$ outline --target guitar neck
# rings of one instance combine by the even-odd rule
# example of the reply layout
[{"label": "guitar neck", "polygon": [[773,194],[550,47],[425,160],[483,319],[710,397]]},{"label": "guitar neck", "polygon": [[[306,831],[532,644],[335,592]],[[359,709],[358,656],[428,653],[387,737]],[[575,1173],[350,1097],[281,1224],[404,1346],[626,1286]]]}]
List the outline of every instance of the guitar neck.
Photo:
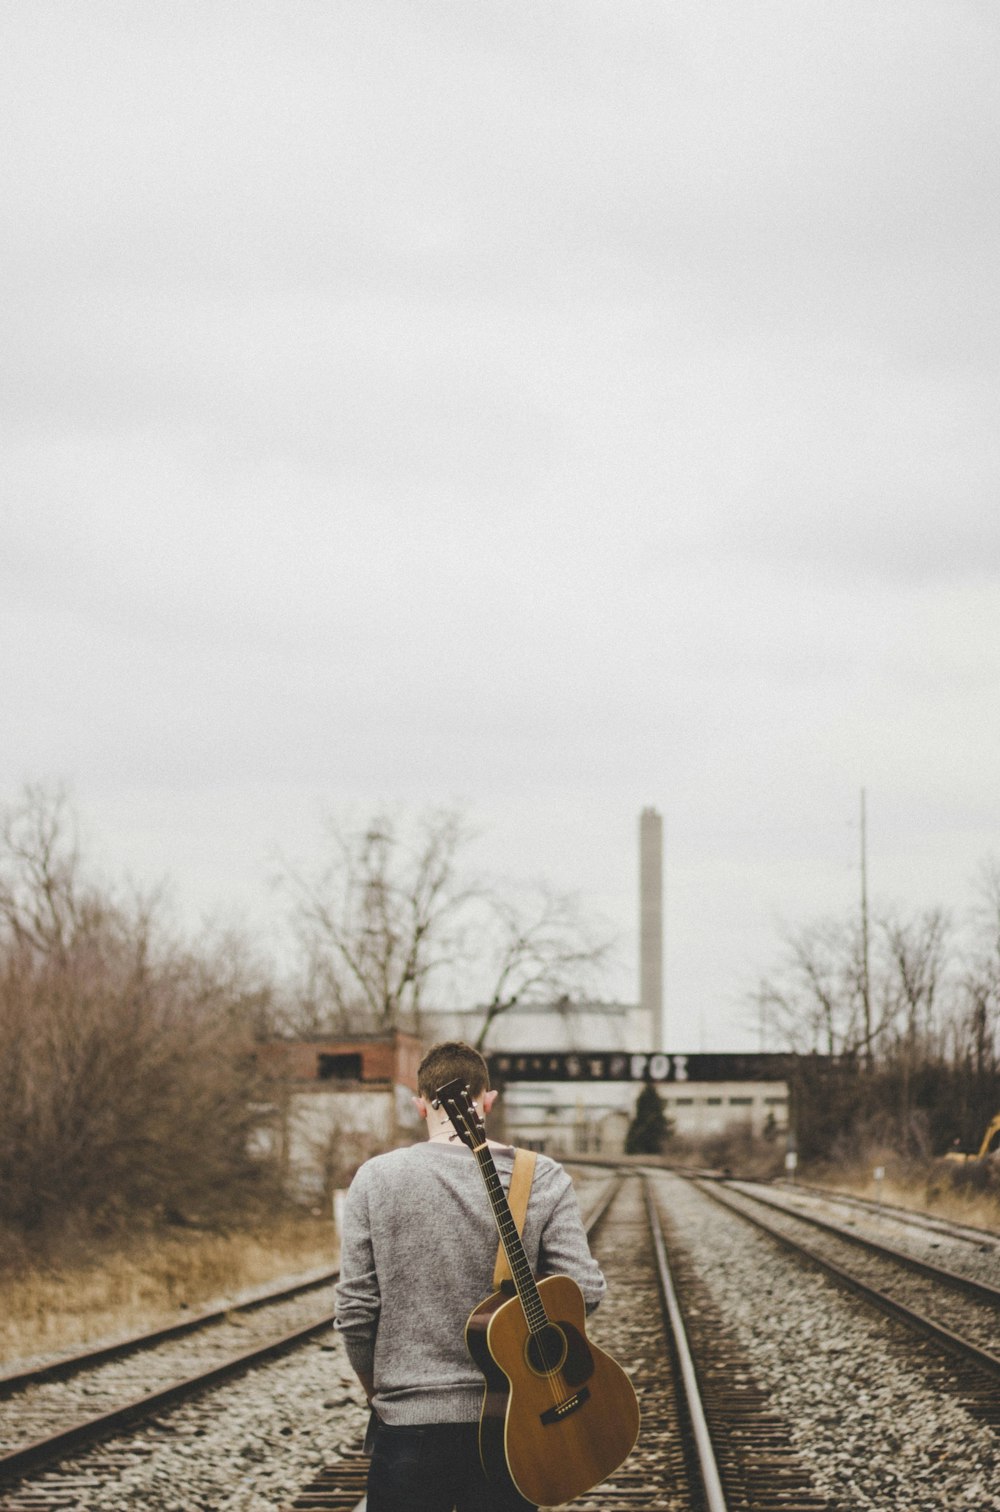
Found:
[{"label": "guitar neck", "polygon": [[503,1247],[509,1263],[515,1287],[522,1303],[529,1329],[534,1333],[545,1327],[548,1320],[519,1234],[488,1145],[484,1142],[474,1150],[492,1208]]}]

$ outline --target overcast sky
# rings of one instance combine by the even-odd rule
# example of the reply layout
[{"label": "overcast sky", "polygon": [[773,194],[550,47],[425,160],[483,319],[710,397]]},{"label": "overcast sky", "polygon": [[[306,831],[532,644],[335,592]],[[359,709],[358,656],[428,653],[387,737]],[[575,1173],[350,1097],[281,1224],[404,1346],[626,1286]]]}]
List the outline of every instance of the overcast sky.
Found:
[{"label": "overcast sky", "polygon": [[13,801],[25,780],[69,783],[91,851],[109,875],[169,880],[185,918],[243,917],[266,937],[278,906],[268,887],[273,847],[308,862],[323,811],[460,802],[481,829],[476,862],[513,878],[545,876],[616,930],[621,951],[607,990],[636,997],[637,822],[646,803],[665,815],[668,1048],[735,1049],[756,1044],[746,996],[780,955],[779,927],[854,908],[859,893],[859,790],[867,789],[869,889],[876,904],[965,906],[982,857],[1000,852],[1000,226],[1000,8],[988,0],[715,0],[198,3],[12,0],[0,21],[3,241],[0,801]]}]

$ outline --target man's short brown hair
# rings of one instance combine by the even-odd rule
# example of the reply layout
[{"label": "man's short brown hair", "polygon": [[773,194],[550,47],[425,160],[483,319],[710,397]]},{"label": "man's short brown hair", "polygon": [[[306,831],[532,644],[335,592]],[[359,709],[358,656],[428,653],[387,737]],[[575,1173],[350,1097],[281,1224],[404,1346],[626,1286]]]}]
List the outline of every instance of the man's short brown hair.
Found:
[{"label": "man's short brown hair", "polygon": [[443,1041],[432,1046],[424,1056],[418,1069],[418,1093],[430,1102],[434,1099],[440,1087],[458,1077],[467,1087],[474,1100],[489,1088],[489,1075],[486,1061],[479,1051],[462,1041]]}]

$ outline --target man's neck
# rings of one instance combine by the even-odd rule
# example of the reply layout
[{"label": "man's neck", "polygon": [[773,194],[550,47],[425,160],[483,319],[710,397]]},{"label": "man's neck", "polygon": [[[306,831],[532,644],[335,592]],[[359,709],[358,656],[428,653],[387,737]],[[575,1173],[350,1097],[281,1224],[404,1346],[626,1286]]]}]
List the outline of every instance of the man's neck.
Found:
[{"label": "man's neck", "polygon": [[[427,1121],[428,1131],[428,1141],[445,1144],[459,1142],[459,1137],[446,1113],[440,1109],[429,1109]],[[503,1142],[487,1137],[487,1143],[494,1148],[506,1148]],[[481,1119],[484,1115],[477,1104]]]},{"label": "man's neck", "polygon": [[[441,1144],[460,1143],[459,1137],[446,1117],[444,1123],[428,1131],[428,1142]],[[487,1144],[494,1149],[505,1149],[510,1147],[503,1141],[499,1141],[487,1136]]]}]

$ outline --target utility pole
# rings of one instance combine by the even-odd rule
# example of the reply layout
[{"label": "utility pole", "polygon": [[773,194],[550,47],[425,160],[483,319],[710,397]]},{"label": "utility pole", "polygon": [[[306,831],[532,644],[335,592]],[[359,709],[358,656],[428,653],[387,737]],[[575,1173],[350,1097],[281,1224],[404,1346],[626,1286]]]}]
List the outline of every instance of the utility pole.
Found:
[{"label": "utility pole", "polygon": [[867,887],[866,824],[866,792],[862,786],[860,798],[861,892],[861,939],[862,949],[861,974],[864,1039],[864,1058],[869,1070],[872,1063],[870,979],[869,954],[869,921]]}]

